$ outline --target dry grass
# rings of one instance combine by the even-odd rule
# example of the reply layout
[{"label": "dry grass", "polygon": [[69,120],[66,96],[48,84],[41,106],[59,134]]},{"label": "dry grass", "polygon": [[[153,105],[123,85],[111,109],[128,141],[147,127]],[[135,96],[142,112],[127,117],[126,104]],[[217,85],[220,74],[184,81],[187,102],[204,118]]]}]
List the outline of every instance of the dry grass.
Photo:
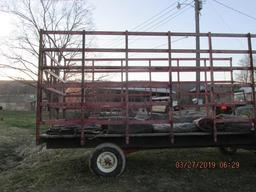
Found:
[{"label": "dry grass", "polygon": [[[229,192],[250,191],[254,192],[256,187],[256,157],[254,153],[244,150],[240,150],[235,156],[225,156],[219,153],[218,149],[186,149],[164,150],[153,150],[137,152],[127,157],[127,166],[123,175],[117,178],[102,178],[92,175],[89,170],[87,161],[89,156],[90,151],[78,149],[74,150],[47,150],[43,147],[36,147],[33,140],[33,124],[28,125],[26,119],[30,122],[33,122],[33,115],[29,114],[25,118],[23,113],[8,113],[5,118],[19,121],[15,122],[6,121],[0,123],[0,149],[5,149],[0,156],[2,165],[11,160],[14,162],[13,166],[7,166],[0,173],[0,192],[10,192],[14,191],[27,192],[41,191],[44,192],[61,192],[70,191],[74,192],[95,191],[104,191],[108,192],[117,191],[136,191],[170,191],[174,192],[187,191],[207,191],[214,192],[220,191]],[[174,167],[177,160],[190,161],[213,161],[217,162],[224,161],[240,161],[240,169],[178,169]],[[24,122],[26,126],[22,126],[20,122]],[[29,115],[31,119],[27,119]]]}]

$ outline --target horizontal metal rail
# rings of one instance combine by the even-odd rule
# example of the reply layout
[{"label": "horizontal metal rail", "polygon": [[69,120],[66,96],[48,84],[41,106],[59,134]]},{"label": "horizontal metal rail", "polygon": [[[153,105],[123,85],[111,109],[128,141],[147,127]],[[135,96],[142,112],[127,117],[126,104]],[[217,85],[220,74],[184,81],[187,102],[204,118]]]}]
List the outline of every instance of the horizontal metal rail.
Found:
[{"label": "horizontal metal rail", "polygon": [[[128,50],[120,48],[88,48],[84,49],[80,48],[43,48],[43,52],[88,52],[104,52],[109,53],[113,52],[120,53],[124,53],[128,51],[128,52],[133,53],[167,53],[170,51],[167,49],[128,49]],[[212,53],[229,54],[249,54],[249,51],[247,50],[227,50],[216,49],[212,50]],[[208,53],[211,52],[207,49],[202,49],[198,51],[194,49],[172,49],[171,52],[174,53]],[[252,54],[256,54],[256,51],[252,51]]]},{"label": "horizontal metal rail", "polygon": [[[112,120],[106,119],[86,119],[84,120],[84,124],[87,125],[97,124],[104,125],[124,125],[125,117],[124,119],[118,120],[110,119]],[[41,122],[42,124],[47,125],[68,125],[81,124],[82,121],[78,119],[71,120],[61,119],[55,119],[53,120],[45,120]],[[144,121],[140,120],[129,120],[127,123],[130,125],[143,125],[162,124],[169,124],[169,120],[148,120]]]},{"label": "horizontal metal rail", "polygon": [[[151,57],[149,58],[128,58],[128,61],[167,61],[170,59],[166,58],[155,58]],[[85,61],[125,61],[125,58],[85,58]],[[190,57],[191,58],[171,58],[172,61],[195,61],[198,59],[194,58]],[[232,58],[213,58],[214,61],[228,61]],[[66,61],[81,61],[81,58],[67,58]],[[209,58],[200,58],[199,60],[205,61],[203,60],[209,61]]]},{"label": "horizontal metal rail", "polygon": [[[127,34],[129,36],[168,36],[168,32],[128,32],[130,31],[125,32],[121,32],[115,31],[116,32],[110,31],[84,31],[86,32],[80,31],[42,31],[42,34],[46,34],[51,35],[51,34],[68,35],[83,35],[81,34],[90,35],[118,35],[123,36]],[[241,38],[246,38],[249,36],[246,34],[226,33],[211,33],[211,36],[214,37]],[[195,33],[185,32],[170,32],[170,35],[173,36],[192,36],[194,37],[198,34]],[[208,37],[208,33],[199,33],[199,36],[202,37]],[[251,34],[251,38],[256,38],[256,34]]]},{"label": "horizontal metal rail", "polygon": [[[211,69],[215,72],[227,72],[231,70],[232,69],[233,71],[240,70],[250,70],[250,67],[211,67],[203,67],[187,66],[183,66],[182,69],[179,67],[174,67],[176,66],[172,67],[171,68],[172,72],[194,72],[198,71],[203,72],[208,71]],[[127,68],[128,72],[168,72],[170,68],[166,66],[154,66],[150,67],[144,66],[130,66],[128,67]],[[91,66],[85,66],[84,69],[86,72],[103,73],[109,72],[114,73],[118,73],[122,72],[122,69],[118,66],[94,66],[93,70]],[[67,69],[71,70],[73,69],[77,69],[77,71],[70,71],[73,73],[77,72],[81,72],[82,66],[64,66],[60,67],[52,66],[45,66],[44,69]],[[256,67],[253,68],[256,69]]]}]

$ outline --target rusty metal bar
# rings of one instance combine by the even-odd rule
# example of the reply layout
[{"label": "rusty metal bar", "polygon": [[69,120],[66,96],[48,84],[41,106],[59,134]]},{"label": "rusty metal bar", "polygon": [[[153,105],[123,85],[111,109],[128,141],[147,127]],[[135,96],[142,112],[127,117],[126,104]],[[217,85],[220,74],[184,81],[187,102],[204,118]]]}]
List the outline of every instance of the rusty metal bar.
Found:
[{"label": "rusty metal bar", "polygon": [[[116,52],[125,53],[126,51],[126,49],[118,48],[87,48],[83,50],[82,48],[44,48],[43,51],[46,52],[84,52],[82,51],[89,52]],[[128,49],[127,52],[134,53],[168,53],[168,49]],[[248,51],[246,50],[224,50],[218,49],[220,50],[214,49],[216,50],[212,50],[212,53],[231,54],[248,54]],[[172,53],[198,53],[196,52],[203,53],[209,53],[209,50],[206,49],[202,49],[198,51],[194,49],[172,49]],[[255,55],[256,51],[252,51],[253,55],[254,53]]]},{"label": "rusty metal bar", "polygon": [[[88,104],[84,104],[83,103],[82,108],[92,109],[96,108],[99,109],[106,108],[104,109],[110,108],[108,109],[115,108],[124,108],[124,110],[126,106],[124,103],[120,102],[91,102]],[[73,109],[81,107],[81,103],[69,102],[70,103],[54,102],[45,102],[40,104],[42,105],[40,106],[51,106],[55,108],[60,108]],[[168,106],[169,102],[160,102],[152,101],[152,105],[150,102],[138,102],[132,101],[134,102],[129,102],[129,108],[135,108],[150,107],[155,105],[158,106]],[[241,105],[252,104],[252,101],[248,101],[244,102],[235,102],[225,103],[226,106],[231,106],[235,104],[236,105]],[[202,104],[201,106],[210,106],[214,105],[219,106],[223,105],[221,103],[219,104],[214,102],[215,103]],[[194,104],[181,104],[181,106],[188,107],[194,107],[194,108],[198,105]]]},{"label": "rusty metal bar", "polygon": [[[113,120],[109,121],[109,119],[86,119],[82,122],[86,125],[96,124],[109,125],[124,125],[125,117],[123,119],[119,120]],[[44,125],[53,125],[51,124],[60,125],[69,125],[80,124],[82,123],[81,119],[72,119],[68,120],[62,119],[56,119],[52,120],[44,120],[40,122]],[[128,123],[128,125],[143,125],[162,124],[167,124],[170,122],[167,120],[149,120],[145,121],[137,120],[129,120]]]},{"label": "rusty metal bar", "polygon": [[178,69],[177,74],[178,88],[177,97],[178,95],[178,102],[179,112],[179,116],[181,116],[181,106],[180,108],[181,100],[181,88],[180,73],[180,60],[177,60],[177,67]]},{"label": "rusty metal bar", "polygon": [[[124,102],[124,97],[126,97],[126,94],[124,92],[124,88],[122,85],[121,90],[121,95],[119,95],[123,98],[121,98],[121,102]],[[121,60],[121,83],[123,83],[123,72],[124,74],[123,68],[124,70],[123,64],[123,60]]]},{"label": "rusty metal bar", "polygon": [[232,113],[235,114],[235,106],[234,102],[235,104],[234,95],[234,84],[233,69],[232,58],[230,58],[230,66],[231,70],[230,71],[231,75],[230,73],[231,77],[231,85],[232,83],[231,90],[231,100],[234,105],[232,107]]},{"label": "rusty metal bar", "polygon": [[[81,107],[81,108],[86,109],[102,109],[121,108],[125,109],[126,107],[126,105],[122,102],[91,102],[87,104],[85,103],[81,105],[81,103],[72,102],[68,103],[56,102],[47,102],[49,103],[44,103],[43,106],[50,106],[56,108],[60,108],[73,109]],[[133,101],[135,102],[128,102],[129,106],[129,109],[136,108],[151,107],[155,105],[160,106],[168,106],[169,102],[158,102],[152,101],[152,103],[150,102],[137,102]]]},{"label": "rusty metal bar", "polygon": [[[65,103],[66,103],[66,95],[68,95],[64,92],[66,91],[64,86],[62,86],[62,92],[66,94],[62,97],[62,102]],[[63,79],[65,83],[67,79],[67,76],[65,75],[67,75],[65,71],[63,73]],[[63,109],[62,114],[63,114],[63,118],[66,119],[66,111],[67,110]],[[65,58],[64,60],[64,66],[68,65],[67,64],[67,62]]]},{"label": "rusty metal bar", "polygon": [[[166,32],[134,32],[112,31],[86,31],[85,34],[86,35],[126,35],[126,34],[130,36],[168,36],[168,33]],[[46,34],[53,34],[68,35],[66,34],[75,35],[82,35],[83,33],[83,31],[44,31],[41,33]],[[240,38],[244,37],[244,38],[248,37],[244,34],[228,33],[212,33],[212,37],[233,37]],[[196,36],[196,33],[184,32],[171,32],[170,35],[173,36]],[[207,37],[208,35],[208,33],[199,33],[199,35],[203,37]],[[251,37],[254,38],[256,37],[256,34],[252,34]]]},{"label": "rusty metal bar", "polygon": [[[165,72],[169,70],[169,67],[165,66],[150,66],[152,67],[146,66],[130,66],[126,69],[128,69],[128,72],[150,72],[148,71],[155,72]],[[97,73],[102,73],[106,72],[119,73],[123,70],[118,66],[96,66],[95,65],[94,70],[89,66],[85,66],[84,69],[86,72]],[[173,72],[195,72],[195,70],[202,72],[206,70],[210,70],[210,67],[201,67],[187,66],[177,67],[173,66],[172,69]],[[52,67],[48,66],[43,68],[46,70],[49,69],[76,69],[79,71],[72,71],[75,72],[79,72],[79,74],[82,67],[83,66],[70,66],[64,67],[66,66],[60,67]],[[213,69],[215,72],[222,71],[220,72],[228,71],[228,72],[232,69],[229,67],[213,67]],[[233,67],[232,70],[250,70],[250,67]],[[62,78],[61,81],[63,81]]]},{"label": "rusty metal bar", "polygon": [[[149,81],[151,85],[152,80],[152,76],[151,65],[151,60],[149,60]],[[153,96],[152,91],[152,87],[150,84],[150,105],[152,106],[152,101],[153,103],[152,98]],[[152,107],[150,108],[150,112],[152,115]]]},{"label": "rusty metal bar", "polygon": [[[85,95],[88,97],[104,97],[117,98],[115,97],[121,98],[119,97],[124,98],[126,93],[122,92],[122,87],[121,89],[121,93],[89,93]],[[152,94],[148,93],[132,93],[128,95],[131,97],[144,97],[148,96],[148,97]],[[64,96],[69,97],[81,97],[81,94],[67,94]]]},{"label": "rusty metal bar", "polygon": [[[204,92],[205,100],[205,105],[207,116],[208,118],[209,114],[209,107],[208,103],[209,105],[208,96],[209,96],[208,91],[207,75],[207,70],[205,70],[204,72],[204,76],[205,80],[204,78],[205,84],[204,82],[205,88]],[[206,69],[207,64],[206,60],[204,60],[204,66]]]},{"label": "rusty metal bar", "polygon": [[[126,84],[128,87],[141,88],[150,88],[150,83],[147,81],[130,81],[126,83],[127,82],[123,82],[105,81],[96,81],[94,82],[85,82],[83,86],[84,87],[91,88],[95,86],[101,88],[121,88],[123,85],[125,88]],[[168,82],[158,81],[153,81],[152,84],[153,88],[167,88],[169,87],[169,83]],[[81,83],[75,82],[69,82],[71,83],[66,83],[65,82],[64,87],[70,87],[77,88],[81,87]],[[60,87],[63,85],[59,83],[54,83],[56,84],[44,84],[45,89],[46,88],[51,87],[53,88]]]},{"label": "rusty metal bar", "polygon": [[129,54],[128,47],[128,43],[129,39],[128,35],[128,31],[126,31],[125,36],[125,59],[126,57],[125,64],[126,64],[125,66],[126,82],[125,80],[126,84],[126,92],[125,90],[126,97],[125,95],[126,108],[125,113],[126,117],[125,122],[126,126],[125,133],[125,142],[128,146],[129,142],[129,98],[128,91],[129,93],[128,87],[128,83],[129,79],[128,74],[128,59],[129,55],[127,54]]},{"label": "rusty metal bar", "polygon": [[[212,57],[213,59],[212,44],[212,40],[211,33],[208,33],[208,39],[209,53],[210,63],[211,71],[210,69],[211,83],[211,90],[210,88],[211,96],[211,102],[214,103],[215,103],[214,85],[214,77],[213,66],[213,62]],[[212,111],[213,127],[213,136],[214,142],[217,142],[217,136],[216,119],[216,107],[214,104],[212,107]]]},{"label": "rusty metal bar", "polygon": [[[89,82],[84,83],[84,87],[92,88],[92,87],[96,86],[100,88],[121,88],[122,86],[126,86],[126,84],[125,82],[116,82],[112,81],[96,82],[97,81],[93,82],[95,83]],[[127,83],[128,85],[128,87],[141,88],[150,88],[149,82],[145,81],[130,81]],[[169,88],[169,84],[168,82],[158,81],[153,81],[152,83],[152,87],[155,88]],[[227,86],[226,87],[232,86],[231,81],[214,81],[215,85],[222,85],[223,87]],[[69,83],[65,83],[64,86],[66,88],[70,87],[74,88],[78,88],[80,87],[80,83],[75,82],[71,82]],[[51,84],[48,83],[43,85],[44,88],[55,88],[60,87],[63,85],[59,83]],[[240,87],[250,87],[251,85],[250,83],[236,82],[233,84]],[[194,83],[194,81],[181,81],[182,84],[189,84]],[[174,81],[173,80],[172,84],[177,84],[180,82]],[[211,83],[211,81],[207,81],[207,83]],[[199,81],[203,83],[205,82],[203,81]]]},{"label": "rusty metal bar", "polygon": [[82,54],[82,65],[81,76],[82,74],[81,83],[81,96],[82,94],[81,99],[81,142],[80,140],[82,147],[85,143],[85,136],[84,129],[85,123],[84,125],[85,117],[85,111],[83,107],[82,106],[84,105],[85,101],[85,85],[84,87],[85,79],[85,69],[84,71],[85,65],[85,31],[83,31],[82,36],[82,45],[83,49]]},{"label": "rusty metal bar", "polygon": [[[85,61],[91,61],[93,60],[97,62],[98,61],[125,61],[125,58],[86,58]],[[147,60],[156,61],[168,61],[168,58],[128,58],[129,61],[149,61]],[[192,61],[197,59],[195,58],[171,58],[172,61],[178,60],[183,61]],[[70,61],[81,61],[81,59],[79,58],[72,58],[70,59],[68,58],[65,60]],[[229,58],[213,58],[213,60],[221,60],[219,61],[229,60]],[[200,58],[200,60],[209,60],[209,58]]]},{"label": "rusty metal bar", "polygon": [[[94,60],[92,60],[92,82],[96,81],[95,80],[95,67]],[[85,65],[84,68],[86,67]]]},{"label": "rusty metal bar", "polygon": [[43,70],[41,69],[43,64],[43,55],[42,51],[43,45],[43,37],[42,30],[40,30],[39,34],[40,38],[39,43],[39,49],[38,72],[37,92],[37,100],[36,117],[36,144],[39,144],[40,142],[40,123],[42,120],[42,108],[40,104],[42,101],[42,90],[43,74]]},{"label": "rusty metal bar", "polygon": [[170,100],[168,101],[170,102],[169,105],[169,117],[170,131],[170,135],[171,143],[174,143],[174,139],[173,122],[173,97],[172,86],[173,88],[172,83],[172,62],[171,58],[172,58],[171,52],[172,54],[171,39],[171,33],[169,30],[168,35],[168,50],[169,66],[169,96]]},{"label": "rusty metal bar", "polygon": [[253,53],[252,48],[251,35],[252,34],[248,33],[248,43],[249,59],[250,72],[251,78],[250,77],[251,83],[252,95],[253,103],[253,126],[255,132],[256,130],[256,103],[255,86],[255,76],[254,78],[255,73],[254,68]]}]

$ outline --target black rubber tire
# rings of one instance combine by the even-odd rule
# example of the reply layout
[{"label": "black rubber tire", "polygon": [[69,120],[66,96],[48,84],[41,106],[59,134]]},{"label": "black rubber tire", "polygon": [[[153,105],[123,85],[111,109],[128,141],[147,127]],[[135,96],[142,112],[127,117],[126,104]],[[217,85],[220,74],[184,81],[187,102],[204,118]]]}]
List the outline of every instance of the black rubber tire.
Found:
[{"label": "black rubber tire", "polygon": [[235,147],[225,147],[223,146],[219,148],[221,153],[225,155],[233,155],[237,152],[237,148]]},{"label": "black rubber tire", "polygon": [[[121,148],[114,144],[110,143],[105,143],[98,145],[91,154],[89,161],[89,167],[92,173],[96,174],[95,175],[107,177],[115,177],[119,175],[124,171],[126,163],[126,160],[125,155]],[[105,172],[101,171],[99,167],[98,168],[97,160],[100,155],[105,152],[109,152],[115,156],[117,160],[117,165],[115,169],[113,171],[109,172]]]}]

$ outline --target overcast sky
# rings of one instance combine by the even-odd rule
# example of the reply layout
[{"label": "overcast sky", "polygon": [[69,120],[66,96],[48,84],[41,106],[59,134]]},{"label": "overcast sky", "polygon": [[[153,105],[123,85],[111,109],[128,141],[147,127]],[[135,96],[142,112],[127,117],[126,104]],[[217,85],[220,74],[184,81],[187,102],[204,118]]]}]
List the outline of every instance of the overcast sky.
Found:
[{"label": "overcast sky", "polygon": [[[146,23],[137,30],[160,31],[194,31],[194,15],[193,0],[187,0],[185,4],[181,4],[181,8],[186,5],[188,7],[179,10],[175,8],[178,2],[182,2],[186,0],[176,1],[178,0],[87,0],[94,6],[93,13],[93,20],[97,30],[131,30],[135,27],[141,24],[163,10],[171,6],[170,8],[162,12],[156,20],[149,25]],[[200,26],[202,32],[227,32],[248,33],[246,32],[256,33],[256,19],[252,19],[227,8],[222,6],[213,0],[203,0],[203,9],[201,9]],[[233,8],[256,18],[256,0],[218,0],[221,2]],[[0,13],[0,24],[1,28],[0,33],[1,38],[8,35],[12,32],[12,19],[6,14]],[[168,21],[167,20],[174,16],[174,18]],[[176,13],[181,15],[172,15]],[[189,7],[188,3],[192,4]]]},{"label": "overcast sky", "polygon": [[[95,26],[95,30],[109,30],[113,31],[115,30],[122,31],[126,30],[133,31],[159,31],[192,32],[195,30],[194,23],[194,0],[179,0],[181,1],[173,0],[88,0],[93,7],[93,21]],[[256,33],[256,0],[203,0],[203,7],[201,11],[200,22],[200,28],[201,32],[217,32],[240,33]],[[12,35],[13,28],[12,24],[13,20],[6,14],[0,13],[0,24],[1,28],[0,33],[0,40],[4,40],[8,35]],[[180,2],[180,9],[177,8],[178,2]],[[0,57],[0,62],[4,62],[4,59]],[[224,6],[217,2],[222,2],[225,6]],[[3,78],[0,73],[0,79],[4,79]]]},{"label": "overcast sky", "polygon": [[[94,15],[94,20],[97,30],[131,30],[137,26],[174,3],[176,5],[162,13],[168,13],[161,17],[149,26],[142,27],[141,30],[151,26],[152,26],[170,15],[180,10],[174,9],[178,2],[183,2],[184,0],[176,1],[178,0],[89,0],[95,6]],[[256,20],[250,18],[240,14],[230,9],[224,7],[213,0],[203,0],[203,8],[201,11],[201,32],[237,32],[248,33],[246,32],[256,33]],[[185,4],[181,4],[182,7],[191,2],[191,6],[184,11],[180,9],[181,14],[168,22],[158,25],[160,26],[153,31],[194,31],[194,14],[193,1],[189,0]],[[256,18],[256,0],[218,0],[222,3]]]}]

